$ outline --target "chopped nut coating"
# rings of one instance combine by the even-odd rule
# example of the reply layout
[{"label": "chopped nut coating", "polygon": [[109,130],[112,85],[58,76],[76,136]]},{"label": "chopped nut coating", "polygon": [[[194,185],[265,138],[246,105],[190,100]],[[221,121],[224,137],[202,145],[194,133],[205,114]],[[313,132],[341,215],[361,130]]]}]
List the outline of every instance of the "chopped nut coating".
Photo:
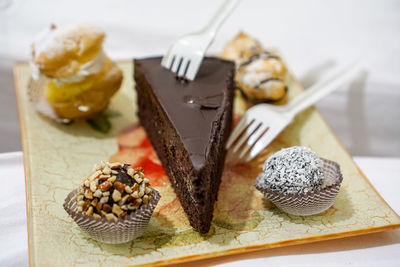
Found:
[{"label": "chopped nut coating", "polygon": [[103,183],[99,185],[99,189],[102,191],[107,191],[110,187],[111,189],[112,184],[108,181],[107,181],[103,182]]},{"label": "chopped nut coating", "polygon": [[121,194],[118,190],[114,190],[113,195],[112,193],[112,198],[114,201],[115,202],[119,202],[117,201],[121,200]]},{"label": "chopped nut coating", "polygon": [[125,184],[119,182],[115,182],[114,185],[114,186],[121,194],[125,189]]},{"label": "chopped nut coating", "polygon": [[[147,204],[153,199],[152,195],[152,191],[149,184],[150,180],[144,176],[142,168],[133,168],[118,162],[110,163],[106,162],[102,162],[95,165],[91,174],[83,178],[75,198],[77,202],[77,210],[88,215],[98,219],[104,217],[109,220],[115,220],[122,219],[142,206]],[[127,175],[132,178],[127,180]]]},{"label": "chopped nut coating", "polygon": [[114,204],[112,208],[112,212],[118,216],[119,218],[120,216],[123,212],[120,206],[116,204]]}]

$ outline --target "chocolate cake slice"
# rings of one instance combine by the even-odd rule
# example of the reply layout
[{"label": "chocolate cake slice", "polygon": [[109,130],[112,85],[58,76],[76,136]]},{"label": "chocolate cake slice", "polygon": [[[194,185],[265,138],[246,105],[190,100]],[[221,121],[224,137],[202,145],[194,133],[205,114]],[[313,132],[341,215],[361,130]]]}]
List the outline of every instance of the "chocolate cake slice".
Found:
[{"label": "chocolate cake slice", "polygon": [[136,83],[138,106],[138,115],[179,199],[181,204],[189,219],[190,223],[198,232],[205,233],[209,231],[213,214],[213,210],[221,180],[226,151],[224,147],[231,129],[234,84],[233,77],[235,69],[234,63],[216,58],[204,58],[203,62],[195,80],[191,82],[183,81],[160,65],[161,57],[134,60],[134,76]]}]

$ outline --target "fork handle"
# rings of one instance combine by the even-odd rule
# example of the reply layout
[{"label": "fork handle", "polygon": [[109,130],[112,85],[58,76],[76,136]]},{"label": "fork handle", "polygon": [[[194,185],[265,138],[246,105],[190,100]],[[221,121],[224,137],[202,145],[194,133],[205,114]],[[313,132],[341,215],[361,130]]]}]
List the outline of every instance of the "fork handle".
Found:
[{"label": "fork handle", "polygon": [[200,31],[208,35],[211,40],[209,41],[213,41],[212,40],[216,34],[217,31],[228,16],[231,12],[237,5],[240,1],[241,0],[225,0],[224,2],[219,8],[207,25]]},{"label": "fork handle", "polygon": [[328,94],[339,87],[346,82],[352,79],[356,75],[357,75],[362,68],[360,63],[357,62],[333,76],[329,79],[321,82],[319,82],[309,88],[303,93],[301,94],[288,104],[287,109],[288,114],[293,117],[298,113],[303,110],[309,107]]}]

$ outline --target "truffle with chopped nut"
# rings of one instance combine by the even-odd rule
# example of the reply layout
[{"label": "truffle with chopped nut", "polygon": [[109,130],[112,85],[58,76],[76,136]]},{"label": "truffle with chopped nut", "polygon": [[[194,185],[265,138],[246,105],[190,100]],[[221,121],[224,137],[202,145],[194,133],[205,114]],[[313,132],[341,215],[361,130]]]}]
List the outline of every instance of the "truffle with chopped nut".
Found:
[{"label": "truffle with chopped nut", "polygon": [[159,193],[150,187],[150,180],[144,176],[142,168],[132,168],[129,164],[101,162],[95,165],[89,176],[83,178],[79,188],[71,192],[65,201],[64,206],[65,209],[82,229],[97,240],[108,243],[120,243],[127,242],[141,235],[146,227],[157,203],[160,197]]},{"label": "truffle with chopped nut", "polygon": [[336,163],[319,157],[311,149],[304,147],[295,146],[289,148],[283,149],[277,152],[267,159],[264,165],[262,173],[258,176],[255,182],[255,187],[260,191],[271,201],[282,210],[288,213],[296,215],[310,215],[319,213],[329,208],[335,200],[341,184],[342,178],[339,165]]},{"label": "truffle with chopped nut", "polygon": [[102,163],[96,165],[89,176],[83,178],[76,197],[78,207],[78,211],[97,218],[103,217],[109,220],[117,221],[117,218],[124,219],[128,214],[151,201],[153,197],[152,191],[149,186],[149,179],[144,176],[142,168],[132,169],[130,165],[119,163]]}]

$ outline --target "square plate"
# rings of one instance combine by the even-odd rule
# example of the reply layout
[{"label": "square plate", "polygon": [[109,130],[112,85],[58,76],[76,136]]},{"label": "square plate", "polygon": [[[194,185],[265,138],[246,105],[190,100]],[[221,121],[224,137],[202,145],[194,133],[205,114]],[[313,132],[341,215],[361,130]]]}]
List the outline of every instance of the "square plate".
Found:
[{"label": "square plate", "polygon": [[[233,165],[226,162],[211,229],[208,234],[201,235],[193,231],[142,128],[137,125],[135,92],[133,83],[132,62],[119,62],[124,74],[124,80],[121,88],[110,104],[112,130],[106,135],[93,130],[87,123],[79,122],[68,125],[61,125],[37,113],[29,99],[28,91],[31,72],[28,63],[16,63],[14,70],[23,143],[26,179],[28,231],[30,262],[31,266],[84,265],[163,265],[232,254],[249,251],[319,241],[393,229],[400,226],[400,218],[387,204],[368,181],[318,112],[312,107],[298,115],[295,119],[260,156],[249,164]],[[129,243],[118,245],[108,245],[93,240],[81,231],[63,209],[62,204],[68,193],[78,186],[80,178],[88,174],[94,164],[102,160],[117,160],[143,167],[153,186],[160,192],[162,197],[143,236]],[[254,179],[260,173],[263,161],[272,153],[282,148],[300,144],[309,147],[322,157],[340,163],[344,179],[336,201],[332,207],[321,214],[305,217],[293,216],[283,213],[261,195],[253,186]],[[291,75],[289,79],[289,99],[304,89]],[[244,107],[238,96],[235,103],[235,112],[240,113]]]}]

